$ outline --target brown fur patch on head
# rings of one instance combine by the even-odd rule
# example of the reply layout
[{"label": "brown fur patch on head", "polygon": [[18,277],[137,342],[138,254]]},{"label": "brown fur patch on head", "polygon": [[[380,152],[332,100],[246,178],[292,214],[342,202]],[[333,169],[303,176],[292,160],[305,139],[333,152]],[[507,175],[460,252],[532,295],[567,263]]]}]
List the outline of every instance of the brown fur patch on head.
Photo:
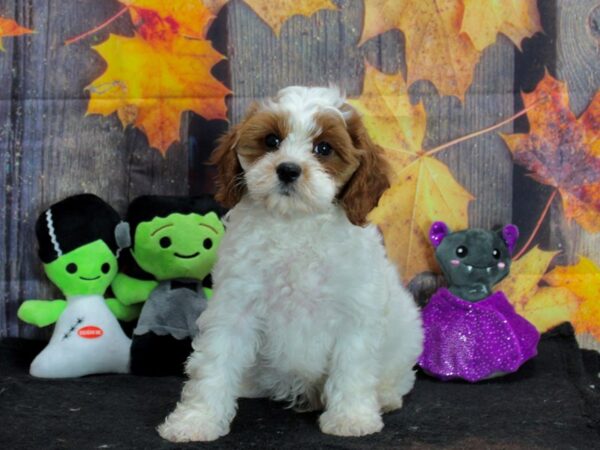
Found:
[{"label": "brown fur patch on head", "polygon": [[355,147],[347,129],[343,119],[340,115],[330,112],[318,113],[314,120],[318,126],[319,133],[313,138],[313,144],[316,145],[321,142],[326,142],[332,147],[333,151],[329,156],[317,156],[321,164],[325,169],[334,179],[338,188],[345,185],[360,164],[360,151]]},{"label": "brown fur patch on head", "polygon": [[272,134],[283,140],[289,133],[289,122],[286,114],[267,111],[262,111],[251,115],[241,124],[239,135],[239,141],[237,147],[237,154],[250,164],[260,158],[269,150],[265,143],[266,137]]},{"label": "brown fur patch on head", "polygon": [[390,167],[385,157],[383,149],[374,143],[369,136],[360,116],[350,105],[345,104],[341,109],[346,118],[346,127],[354,148],[358,150],[359,165],[350,178],[338,196],[338,201],[344,208],[350,221],[356,225],[364,225],[368,214],[377,204],[379,199],[385,190],[390,186],[389,179]]},{"label": "brown fur patch on head", "polygon": [[218,144],[211,157],[210,163],[216,165],[217,169],[215,199],[227,208],[231,208],[240,201],[246,190],[244,179],[243,169],[238,157],[251,164],[265,154],[268,150],[265,143],[265,138],[270,134],[275,134],[283,140],[288,133],[288,121],[285,115],[264,111],[258,112],[259,107],[257,103],[253,103],[248,109],[244,118],[241,123],[233,127],[223,136],[219,139]]}]

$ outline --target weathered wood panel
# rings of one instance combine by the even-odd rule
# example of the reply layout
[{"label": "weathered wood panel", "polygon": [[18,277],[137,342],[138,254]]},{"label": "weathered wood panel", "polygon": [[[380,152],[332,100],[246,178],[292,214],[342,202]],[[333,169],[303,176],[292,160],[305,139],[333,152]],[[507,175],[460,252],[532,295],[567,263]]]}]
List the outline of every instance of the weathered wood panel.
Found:
[{"label": "weathered wood panel", "polygon": [[87,98],[84,88],[104,70],[104,62],[89,46],[107,38],[110,31],[122,34],[130,33],[131,25],[126,15],[93,37],[70,46],[63,46],[64,40],[89,30],[119,10],[121,6],[116,0],[101,1],[71,0],[59,2],[32,0],[0,3],[0,15],[13,17],[21,24],[36,30],[35,39],[6,39],[7,54],[0,55],[3,78],[9,66],[13,74],[9,107],[3,102],[1,117],[4,131],[1,145],[3,164],[0,171],[4,187],[0,208],[3,219],[2,250],[0,259],[3,275],[0,335],[41,336],[39,330],[16,321],[16,309],[24,298],[57,298],[60,294],[45,279],[35,255],[34,221],[41,209],[66,196],[85,191],[98,194],[122,212],[131,198],[144,193],[188,194],[188,154],[184,150],[186,144],[173,146],[165,160],[157,151],[148,148],[146,138],[137,130],[129,129],[124,132],[115,114],[107,119],[97,116],[85,117]]},{"label": "weathered wood panel", "polygon": [[[132,25],[126,14],[94,36],[65,48],[62,41],[87,31],[115,14],[123,6],[115,0],[65,0],[61,2],[41,0],[1,0],[0,14],[36,30],[36,36],[4,39],[7,52],[0,54],[0,201],[0,335],[42,336],[43,332],[16,322],[15,313],[22,299],[55,297],[60,294],[48,284],[35,257],[34,221],[40,209],[64,197],[81,191],[96,192],[122,212],[131,198],[144,193],[186,194],[212,191],[211,169],[205,166],[216,137],[228,127],[225,121],[208,121],[190,114],[189,138],[171,148],[166,159],[148,147],[145,136],[133,128],[123,131],[117,117],[84,117],[88,99],[84,88],[104,70],[103,60],[89,47],[106,39],[109,33],[131,34]],[[283,25],[279,38],[243,1],[232,1],[220,12],[209,37],[216,48],[229,57],[212,71],[235,92],[228,101],[230,121],[237,124],[251,100],[263,98],[290,84],[319,85],[338,83],[352,97],[361,94],[365,59],[384,72],[405,71],[403,34],[392,30],[357,47],[363,20],[363,0],[334,0],[340,10],[323,10],[310,17],[294,16]],[[475,71],[473,83],[462,103],[454,97],[440,97],[428,81],[415,83],[410,90],[413,101],[424,101],[428,117],[426,149],[503,120],[520,108],[519,89],[532,90],[546,69],[569,84],[572,106],[577,115],[584,109],[599,84],[600,0],[542,0],[538,1],[545,33],[523,43],[524,53],[520,53],[505,37],[499,37],[497,44],[486,49]],[[521,168],[513,166],[509,153],[496,133],[488,133],[438,153],[459,181],[476,197],[469,210],[471,226],[489,227],[513,220],[523,229],[524,241],[532,230],[551,189],[527,178]],[[558,201],[535,242],[551,248],[565,247],[563,262],[572,262],[577,253],[597,258],[600,251],[599,237],[582,232],[577,225],[564,223]],[[526,118],[515,125],[516,131],[527,131]],[[512,132],[513,126],[509,123],[501,131]]]},{"label": "weathered wood panel", "polygon": [[[600,0],[580,0],[576,2],[565,0],[557,0],[557,46],[556,71],[558,78],[568,83],[571,109],[577,117],[584,111],[600,86]],[[596,260],[600,254],[600,233],[592,234],[584,230],[576,223],[566,221],[558,198],[553,204],[551,212],[552,225],[551,238],[554,242],[561,243],[565,256],[562,262],[575,263],[580,255]],[[581,344],[587,347],[592,347],[600,350],[600,343],[591,336],[582,335],[578,337]]]},{"label": "weathered wood panel", "polygon": [[[13,126],[13,115],[22,114],[17,105],[13,106],[12,98],[17,96],[18,82],[18,73],[13,71],[12,62],[15,51],[26,42],[26,38],[17,40],[12,45],[5,43],[6,52],[0,55],[0,240],[0,336],[5,335],[7,331],[9,322],[8,305],[9,298],[8,291],[10,280],[8,273],[7,261],[5,257],[10,251],[10,243],[5,237],[9,235],[11,222],[11,211],[7,206],[14,193],[10,184],[14,171],[13,153],[8,150],[12,145],[13,136],[19,132]],[[16,0],[6,0],[0,7],[0,15],[9,13],[13,14],[16,9]]]},{"label": "weathered wood panel", "polygon": [[[521,52],[517,51],[515,55],[515,83],[514,87],[515,103],[515,110],[521,110],[524,106],[520,93],[533,91],[547,70],[555,76],[556,50],[555,46],[556,34],[556,9],[554,1],[545,0],[538,3],[543,32],[536,34],[533,38],[524,40]],[[529,175],[527,170],[521,166],[515,164],[513,168],[513,217],[520,230],[521,235],[517,247],[520,250],[533,234],[537,222],[552,191],[551,187],[534,181]],[[529,248],[538,245],[545,249],[552,248],[549,237],[549,221],[544,221],[542,226],[536,234]],[[526,133],[530,130],[526,115],[514,120],[514,132],[519,133]]]},{"label": "weathered wood panel", "polygon": [[[425,147],[430,148],[495,124],[512,115],[514,111],[514,45],[501,35],[495,45],[487,48],[475,70],[473,83],[466,94],[464,104],[454,97],[438,97],[430,84],[423,82],[416,86],[415,97],[423,99],[429,117],[428,128],[428,136]],[[492,132],[474,138],[449,148],[438,154],[438,158],[446,162],[459,182],[476,197],[469,207],[470,226],[486,228],[490,228],[511,222],[512,216],[513,163],[509,152],[497,132]],[[502,127],[499,131],[512,132],[512,123]]]},{"label": "weathered wood panel", "polygon": [[[600,87],[600,0],[580,0],[576,2],[560,0],[557,4],[557,35],[556,46],[557,50],[556,71],[558,78],[567,83],[569,91],[571,109],[577,117],[585,110],[596,92]],[[564,218],[560,201],[556,200],[551,211],[552,221],[555,225],[552,230],[554,240],[562,243],[568,262],[575,262],[578,255],[594,258],[600,254],[600,233],[592,234],[584,230],[575,222],[568,223]]]}]

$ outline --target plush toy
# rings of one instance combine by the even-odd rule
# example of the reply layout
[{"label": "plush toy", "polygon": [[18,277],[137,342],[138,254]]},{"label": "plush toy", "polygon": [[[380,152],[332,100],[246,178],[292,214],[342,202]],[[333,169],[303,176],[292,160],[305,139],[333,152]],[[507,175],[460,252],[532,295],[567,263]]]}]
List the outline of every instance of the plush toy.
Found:
[{"label": "plush toy", "polygon": [[444,222],[435,222],[430,229],[430,240],[435,248],[435,256],[448,283],[448,288],[439,288],[422,311],[425,336],[424,350],[418,362],[424,371],[443,380],[459,378],[472,382],[516,371],[523,363],[537,354],[538,333],[534,326],[518,314],[501,291],[492,293],[491,288],[509,273],[511,258],[518,236],[518,228],[510,224],[498,231],[472,229],[451,233]]},{"label": "plush toy", "polygon": [[33,376],[47,378],[75,377],[99,373],[128,373],[130,340],[123,332],[115,316],[123,320],[132,320],[137,316],[138,308],[125,306],[114,299],[106,299],[102,296],[117,273],[117,257],[119,250],[115,233],[120,222],[119,214],[101,199],[91,194],[81,194],[66,199],[55,204],[42,213],[36,222],[36,233],[39,246],[39,256],[49,279],[62,291],[66,300],[27,300],[19,308],[18,317],[25,322],[41,327],[56,323],[50,342],[31,364],[30,372]]},{"label": "plush toy", "polygon": [[129,224],[132,244],[129,250],[130,256],[137,266],[150,275],[150,279],[144,280],[139,272],[120,273],[111,286],[119,301],[129,305],[145,302],[132,338],[131,357],[131,372],[140,375],[162,375],[183,373],[184,362],[192,351],[191,341],[198,331],[196,321],[207,305],[210,289],[204,286],[216,259],[216,251],[225,230],[220,218],[224,212],[210,196],[192,197],[143,196],[134,200],[128,208],[127,219]]}]

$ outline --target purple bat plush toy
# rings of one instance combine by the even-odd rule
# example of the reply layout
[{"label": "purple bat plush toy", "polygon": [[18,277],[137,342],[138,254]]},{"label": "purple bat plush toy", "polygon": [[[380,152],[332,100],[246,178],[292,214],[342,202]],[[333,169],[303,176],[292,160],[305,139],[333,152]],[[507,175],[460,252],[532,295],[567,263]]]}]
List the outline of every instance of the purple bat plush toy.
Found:
[{"label": "purple bat plush toy", "polygon": [[448,282],[448,288],[439,288],[422,311],[425,334],[424,350],[418,363],[425,372],[443,380],[458,378],[473,382],[516,371],[523,363],[536,355],[539,334],[533,325],[516,313],[502,291],[491,293],[491,288],[509,273],[511,258],[518,236],[518,228],[510,224],[498,231],[472,229],[451,233],[444,222],[435,222],[430,229],[430,240],[435,248],[435,255]]}]

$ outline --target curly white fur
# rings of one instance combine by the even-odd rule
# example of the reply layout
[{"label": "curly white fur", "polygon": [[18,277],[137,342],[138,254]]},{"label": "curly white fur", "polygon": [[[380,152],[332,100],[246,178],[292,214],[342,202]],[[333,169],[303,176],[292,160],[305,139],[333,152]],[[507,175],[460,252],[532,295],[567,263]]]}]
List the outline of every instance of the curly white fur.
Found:
[{"label": "curly white fur", "polygon": [[[202,333],[193,342],[194,351],[187,363],[188,380],[183,389],[181,401],[158,429],[162,437],[176,442],[213,440],[228,433],[238,397],[266,397],[289,401],[299,409],[325,409],[318,422],[323,432],[342,436],[358,436],[380,431],[383,426],[381,414],[401,407],[403,397],[414,385],[413,366],[422,349],[422,334],[420,316],[412,298],[402,286],[395,267],[387,259],[379,232],[374,226],[358,227],[350,223],[343,209],[333,201],[339,188],[311,154],[310,132],[312,115],[323,108],[339,108],[344,98],[334,89],[289,88],[262,108],[291,111],[293,125],[280,150],[244,167],[248,193],[227,216],[227,231],[219,250],[219,258],[213,273],[214,295],[198,322]],[[272,174],[275,163],[268,158],[279,161],[293,159],[310,172],[291,196],[281,196]]]}]

